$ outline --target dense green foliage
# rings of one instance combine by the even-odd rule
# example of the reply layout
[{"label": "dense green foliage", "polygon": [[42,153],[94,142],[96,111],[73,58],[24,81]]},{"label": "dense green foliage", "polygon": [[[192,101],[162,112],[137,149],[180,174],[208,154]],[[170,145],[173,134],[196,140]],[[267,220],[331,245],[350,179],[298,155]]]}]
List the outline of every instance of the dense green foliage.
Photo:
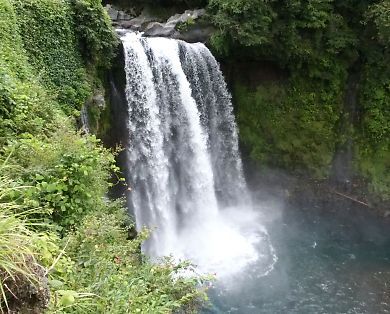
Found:
[{"label": "dense green foliage", "polygon": [[[127,227],[124,227],[125,213],[123,206],[106,198],[109,187],[120,180],[114,157],[115,152],[105,148],[95,136],[82,134],[75,129],[80,107],[87,102],[97,90],[102,90],[102,71],[109,66],[118,42],[99,0],[0,0],[0,164],[0,252],[0,310],[5,311],[8,303],[11,310],[33,313],[42,311],[48,299],[49,290],[51,295],[48,313],[124,313],[128,312],[155,313],[169,313],[183,306],[189,310],[205,295],[197,288],[198,282],[191,279],[178,279],[174,275],[187,265],[177,266],[167,261],[158,266],[151,263],[141,254],[139,248],[145,236],[131,240],[127,239]],[[39,291],[36,298],[23,303],[31,291]],[[49,276],[49,289],[44,278]]]},{"label": "dense green foliage", "polygon": [[[192,289],[198,282],[192,278],[181,278],[177,275],[188,268],[186,264],[177,265],[168,259],[159,264],[145,263],[140,255],[140,246],[147,236],[146,231],[142,233],[134,241],[128,241],[128,235],[127,228],[121,227],[125,218],[114,206],[114,211],[97,214],[87,217],[80,228],[72,237],[69,245],[69,249],[71,258],[78,261],[76,272],[78,275],[73,278],[74,282],[71,288],[75,290],[85,290],[106,298],[97,298],[95,306],[85,309],[87,313],[169,313],[174,309],[178,309],[185,306],[188,313],[192,312],[193,300],[201,300],[204,296],[202,292]],[[171,282],[176,277],[174,286]]]},{"label": "dense green foliage", "polygon": [[91,93],[91,88],[86,80],[86,71],[83,66],[83,61],[80,54],[73,25],[71,7],[62,0],[28,0],[26,1],[15,1],[15,11],[18,16],[17,21],[27,55],[30,63],[44,84],[57,94],[57,98],[67,112],[74,108],[80,109],[84,101]]},{"label": "dense green foliage", "polygon": [[81,50],[86,61],[96,65],[105,67],[110,65],[110,61],[115,55],[115,49],[118,43],[118,39],[111,30],[111,23],[101,4],[101,0],[71,0],[73,11],[74,22],[76,26],[75,31],[78,36],[82,48]]},{"label": "dense green foliage", "polygon": [[0,47],[0,89],[1,111],[0,120],[1,124],[0,133],[0,143],[3,144],[8,135],[30,132],[43,133],[52,128],[51,121],[56,119],[56,108],[52,105],[53,99],[48,96],[44,89],[33,75],[33,71],[32,67],[28,62],[26,53],[23,48],[22,39],[18,30],[15,26],[17,22],[15,11],[10,2],[1,0],[0,5],[0,32],[1,36]]},{"label": "dense green foliage", "polygon": [[328,60],[329,54],[343,53],[345,49],[351,47],[357,40],[355,35],[349,27],[344,17],[336,11],[336,4],[331,0],[324,0],[302,1],[298,0],[282,1],[271,0],[229,1],[211,0],[209,6],[214,24],[220,29],[214,36],[213,41],[216,47],[223,50],[230,50],[240,46],[257,48],[255,54],[262,57],[269,56],[290,67],[299,68],[307,64],[312,64],[318,67],[319,71],[323,66],[325,70],[332,68],[330,62],[338,60]]},{"label": "dense green foliage", "polygon": [[390,57],[389,52],[381,53],[381,48],[377,46],[376,51],[372,49],[373,55],[369,55],[367,62],[364,66],[362,71],[361,86],[359,94],[360,104],[360,119],[359,123],[356,127],[356,157],[357,155],[356,165],[363,175],[371,180],[372,183],[371,188],[385,199],[390,199]]},{"label": "dense green foliage", "polygon": [[[286,1],[270,0],[210,0],[208,8],[210,17],[217,29],[211,40],[212,47],[233,67],[242,60],[267,61],[277,65],[285,74],[285,80],[272,82],[252,82],[250,86],[245,86],[237,76],[234,80],[235,99],[237,103],[242,140],[254,158],[268,165],[276,165],[295,171],[305,171],[317,177],[328,177],[335,151],[350,137],[354,141],[355,155],[353,159],[357,177],[361,176],[367,179],[373,191],[385,199],[390,198],[389,130],[390,120],[389,108],[390,98],[389,13],[389,2],[369,0],[359,2],[324,0],[290,0]],[[357,72],[359,80],[353,83],[349,80]],[[356,95],[347,95],[355,87]],[[357,99],[357,105],[351,103],[353,97]]]},{"label": "dense green foliage", "polygon": [[382,1],[371,6],[367,12],[367,16],[368,20],[372,20],[376,27],[378,33],[378,37],[380,41],[388,47],[390,40],[390,2],[387,0],[382,0]]},{"label": "dense green foliage", "polygon": [[13,159],[19,166],[19,171],[14,172],[15,179],[21,180],[21,184],[35,186],[35,190],[28,190],[28,195],[23,195],[25,200],[45,208],[51,215],[51,219],[61,226],[66,227],[72,226],[89,211],[95,211],[103,207],[103,198],[93,197],[97,195],[103,196],[108,188],[109,170],[117,171],[113,155],[107,150],[98,145],[99,141],[92,136],[81,136],[63,129],[59,130],[51,134],[50,138],[43,140],[36,137],[26,138],[11,144],[7,147],[7,151],[13,151]]}]

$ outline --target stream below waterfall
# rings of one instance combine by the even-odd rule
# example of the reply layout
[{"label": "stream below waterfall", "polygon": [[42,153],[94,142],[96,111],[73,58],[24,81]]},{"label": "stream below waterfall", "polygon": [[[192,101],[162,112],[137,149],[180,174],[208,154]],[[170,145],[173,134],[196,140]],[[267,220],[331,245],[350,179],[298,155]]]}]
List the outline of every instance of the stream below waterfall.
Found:
[{"label": "stream below waterfall", "polygon": [[267,229],[278,258],[273,270],[266,276],[259,277],[255,265],[249,267],[229,280],[218,280],[210,291],[211,306],[202,313],[219,313],[262,314],[291,313],[302,314],[365,313],[369,314],[390,313],[390,224],[363,209],[356,208],[352,203],[350,207],[336,208],[338,204],[334,203],[335,211],[321,205],[296,207],[287,205],[283,207],[272,202],[260,206],[264,216],[262,222]]}]

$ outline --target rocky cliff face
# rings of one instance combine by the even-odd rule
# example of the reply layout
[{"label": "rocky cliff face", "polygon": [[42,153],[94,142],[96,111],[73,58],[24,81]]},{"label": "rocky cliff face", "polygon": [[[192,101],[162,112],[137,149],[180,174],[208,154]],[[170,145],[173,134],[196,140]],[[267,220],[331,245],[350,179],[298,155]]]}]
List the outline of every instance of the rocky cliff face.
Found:
[{"label": "rocky cliff face", "polygon": [[121,29],[130,30],[141,32],[148,37],[166,37],[184,40],[188,42],[204,42],[208,40],[213,31],[213,27],[204,20],[205,13],[205,9],[186,10],[182,13],[175,14],[169,18],[153,13],[148,9],[144,9],[138,16],[136,10],[123,11],[112,5],[106,5],[106,9],[113,22],[113,25],[120,31]]}]

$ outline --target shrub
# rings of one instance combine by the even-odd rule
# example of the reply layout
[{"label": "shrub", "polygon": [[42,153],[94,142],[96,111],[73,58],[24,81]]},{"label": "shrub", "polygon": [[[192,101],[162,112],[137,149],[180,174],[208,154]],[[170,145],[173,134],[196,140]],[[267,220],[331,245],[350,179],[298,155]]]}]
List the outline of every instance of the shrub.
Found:
[{"label": "shrub", "polygon": [[100,141],[93,136],[82,137],[78,134],[64,128],[59,130],[46,140],[35,137],[23,139],[10,145],[6,150],[14,150],[13,161],[21,167],[17,175],[22,184],[32,185],[35,189],[29,190],[25,193],[24,203],[28,201],[35,205],[44,207],[51,215],[51,219],[62,227],[67,227],[77,224],[86,213],[99,210],[102,206],[104,197],[109,185],[107,181],[110,176],[110,171],[116,171],[114,156],[100,145]]},{"label": "shrub", "polygon": [[[83,307],[84,313],[171,313],[176,310],[185,308],[188,313],[195,312],[200,303],[204,301],[205,296],[204,291],[198,288],[199,281],[193,277],[177,277],[180,272],[188,269],[188,264],[184,263],[177,265],[167,258],[162,264],[152,264],[145,257],[141,256],[140,247],[148,234],[144,231],[134,240],[128,240],[128,227],[124,227],[125,216],[123,211],[116,205],[105,212],[91,214],[86,217],[81,225],[71,237],[68,249],[68,254],[76,263],[72,284],[70,288],[77,291],[87,291],[97,295],[94,306]],[[74,309],[69,310],[73,313],[78,311]]]}]

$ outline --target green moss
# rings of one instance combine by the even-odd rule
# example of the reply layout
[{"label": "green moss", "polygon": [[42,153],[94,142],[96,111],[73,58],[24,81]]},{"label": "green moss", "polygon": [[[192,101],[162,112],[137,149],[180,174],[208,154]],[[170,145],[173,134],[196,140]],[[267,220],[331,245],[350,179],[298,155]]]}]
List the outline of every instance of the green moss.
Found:
[{"label": "green moss", "polygon": [[326,91],[318,92],[319,84],[305,82],[304,80],[295,80],[285,84],[267,84],[260,86],[255,90],[251,90],[239,84],[236,85],[234,94],[238,108],[238,120],[242,142],[250,149],[250,156],[268,165],[282,167],[296,171],[308,171],[318,177],[323,177],[328,174],[337,141],[336,127],[340,114],[342,100],[341,95],[336,93],[332,95]]},{"label": "green moss", "polygon": [[175,27],[178,31],[183,32],[189,31],[188,30],[189,28],[195,24],[195,20],[193,18],[189,18],[186,22],[179,22]]},{"label": "green moss", "polygon": [[110,103],[106,101],[106,107],[102,109],[94,109],[95,113],[92,113],[93,119],[94,120],[96,121],[95,126],[95,131],[98,136],[103,139],[107,137],[109,133],[112,128],[112,119],[113,119],[111,110],[110,105]]},{"label": "green moss", "polygon": [[390,199],[390,98],[390,58],[385,54],[383,59],[378,58],[381,54],[378,46],[373,52],[378,53],[370,56],[363,70],[362,79],[359,98],[360,98],[360,120],[356,132],[356,140],[357,144],[356,151],[356,169],[360,173],[369,181],[372,191],[379,195],[384,199]]},{"label": "green moss", "polygon": [[366,142],[359,142],[357,149],[357,159],[356,161],[359,172],[368,180],[370,184],[371,192],[379,196],[384,200],[390,200],[390,147],[389,143],[385,143],[382,145],[375,148],[371,148]]}]

